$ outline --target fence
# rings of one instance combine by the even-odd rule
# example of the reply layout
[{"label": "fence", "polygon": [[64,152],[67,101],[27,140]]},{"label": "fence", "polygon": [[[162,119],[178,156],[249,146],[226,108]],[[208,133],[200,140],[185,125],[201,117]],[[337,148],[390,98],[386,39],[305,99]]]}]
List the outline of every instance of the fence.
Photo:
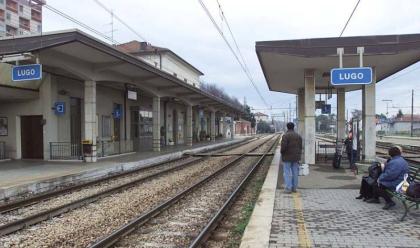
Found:
[{"label": "fence", "polygon": [[81,145],[82,144],[74,144],[70,142],[50,142],[50,159],[53,160],[82,160]]},{"label": "fence", "polygon": [[97,151],[98,157],[105,157],[120,154],[126,153],[133,152],[133,141],[131,140],[122,140],[120,141],[99,141],[97,144]]},{"label": "fence", "polygon": [[0,142],[0,160],[6,159],[6,143],[4,142]]}]

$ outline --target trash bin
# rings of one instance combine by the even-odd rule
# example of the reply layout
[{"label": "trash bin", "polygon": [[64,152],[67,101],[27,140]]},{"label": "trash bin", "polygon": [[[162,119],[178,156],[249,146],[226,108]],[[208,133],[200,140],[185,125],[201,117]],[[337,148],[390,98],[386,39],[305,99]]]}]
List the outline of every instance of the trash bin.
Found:
[{"label": "trash bin", "polygon": [[86,159],[86,157],[92,157],[93,153],[93,148],[92,150],[93,145],[93,142],[89,140],[84,140],[82,141],[82,145],[83,157],[85,161]]}]

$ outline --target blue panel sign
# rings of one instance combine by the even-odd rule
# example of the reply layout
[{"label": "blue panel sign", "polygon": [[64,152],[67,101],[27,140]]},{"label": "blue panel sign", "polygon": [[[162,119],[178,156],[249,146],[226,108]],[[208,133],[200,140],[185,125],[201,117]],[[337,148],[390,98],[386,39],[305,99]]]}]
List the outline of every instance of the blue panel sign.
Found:
[{"label": "blue panel sign", "polygon": [[114,120],[115,119],[121,119],[121,114],[122,116],[121,111],[121,109],[117,108],[116,108],[113,113]]},{"label": "blue panel sign", "polygon": [[56,102],[55,105],[55,114],[58,115],[64,115],[65,113],[65,102]]},{"label": "blue panel sign", "polygon": [[358,68],[335,68],[331,70],[331,84],[334,85],[351,85],[364,84],[368,84],[372,83],[372,68],[368,67],[360,67]]},{"label": "blue panel sign", "polygon": [[321,110],[322,114],[331,114],[331,104],[326,104],[322,106]]},{"label": "blue panel sign", "polygon": [[42,77],[42,65],[40,64],[30,64],[32,65],[27,65],[13,66],[12,71],[12,81],[21,81],[36,80],[40,80]]}]

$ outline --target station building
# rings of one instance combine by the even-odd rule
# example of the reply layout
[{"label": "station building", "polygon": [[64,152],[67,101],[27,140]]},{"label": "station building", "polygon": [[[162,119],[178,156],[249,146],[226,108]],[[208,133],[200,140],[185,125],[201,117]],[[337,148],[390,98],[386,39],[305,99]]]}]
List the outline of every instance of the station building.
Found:
[{"label": "station building", "polygon": [[[368,161],[376,160],[376,84],[382,80],[420,61],[420,34],[365,36],[349,37],[270,41],[256,42],[256,52],[268,86],[271,91],[283,92],[298,95],[298,131],[304,139],[304,157],[303,161],[307,164],[315,164],[315,94],[337,94],[337,140],[344,139],[346,132],[345,103],[345,93],[351,91],[362,90],[362,135],[361,139],[362,157]],[[372,68],[372,83],[363,85],[358,84],[334,86],[330,83],[331,77],[330,71],[334,68],[347,68],[368,67]]]},{"label": "station building", "polygon": [[[42,80],[12,82],[10,70],[11,64],[2,64],[0,75],[0,142],[6,157],[16,159],[73,160],[83,159],[88,162],[95,162],[100,157],[118,154],[143,151],[160,151],[163,147],[181,145],[190,146],[196,142],[214,140],[218,137],[230,138],[233,133],[233,118],[242,114],[242,109],[199,89],[190,76],[183,77],[160,69],[160,65],[144,61],[138,56],[145,56],[141,50],[130,50],[128,44],[118,47],[112,46],[77,30],[71,30],[11,38],[0,39],[0,55],[3,61],[12,61],[14,57],[21,59],[20,64],[32,64],[38,61],[42,66]],[[196,75],[197,82],[202,73],[177,56],[166,50],[161,55],[179,59],[174,63],[182,66]],[[133,41],[134,47],[140,45]]]}]

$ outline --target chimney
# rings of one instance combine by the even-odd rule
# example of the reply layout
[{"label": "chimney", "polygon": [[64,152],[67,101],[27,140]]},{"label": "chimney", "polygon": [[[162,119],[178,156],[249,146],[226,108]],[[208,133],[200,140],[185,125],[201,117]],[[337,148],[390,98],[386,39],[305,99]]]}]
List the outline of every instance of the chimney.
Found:
[{"label": "chimney", "polygon": [[151,45],[147,42],[140,42],[140,50],[147,50],[147,48]]}]

